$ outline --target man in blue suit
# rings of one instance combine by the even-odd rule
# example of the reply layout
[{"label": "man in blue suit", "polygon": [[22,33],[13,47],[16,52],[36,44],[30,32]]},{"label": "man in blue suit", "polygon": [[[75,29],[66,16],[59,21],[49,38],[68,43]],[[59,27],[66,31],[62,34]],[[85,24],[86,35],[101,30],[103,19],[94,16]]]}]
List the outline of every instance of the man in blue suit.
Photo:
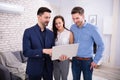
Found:
[{"label": "man in blue suit", "polygon": [[38,19],[38,23],[30,28],[26,29],[24,33],[23,40],[23,53],[25,57],[28,57],[27,64],[26,73],[28,74],[29,80],[41,80],[42,77],[43,79],[44,80],[52,80],[52,73],[53,67],[51,59],[52,47],[53,45],[54,47],[54,37],[53,32],[47,29],[46,27],[48,24],[49,23],[51,10],[45,7],[40,7],[38,10],[37,15]]}]

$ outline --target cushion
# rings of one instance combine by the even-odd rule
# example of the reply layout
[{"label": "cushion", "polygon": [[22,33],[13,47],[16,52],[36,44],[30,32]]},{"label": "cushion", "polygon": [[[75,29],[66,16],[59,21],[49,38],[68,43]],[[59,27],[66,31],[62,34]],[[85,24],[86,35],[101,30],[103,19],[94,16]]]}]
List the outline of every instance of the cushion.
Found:
[{"label": "cushion", "polygon": [[20,62],[12,52],[8,51],[9,52],[4,52],[0,53],[0,54],[2,57],[2,58],[4,61],[8,70],[14,74],[22,73],[21,74],[22,75],[17,75],[18,76],[22,78],[26,76],[20,76],[23,75],[25,75],[26,65],[26,64]]},{"label": "cushion", "polygon": [[24,56],[22,51],[20,51],[21,55],[20,53],[21,57],[23,63],[27,62],[27,60],[28,58]]},{"label": "cushion", "polygon": [[19,61],[22,62],[21,54],[20,51],[14,51],[16,52],[12,52]]},{"label": "cushion", "polygon": [[[0,56],[0,65],[1,63],[4,67],[5,66],[5,62],[1,55]],[[1,53],[0,52],[0,54],[1,54]]]},{"label": "cushion", "polygon": [[8,65],[10,66],[21,63],[15,56],[12,52],[8,51],[9,52],[5,52],[1,53],[2,58],[3,58],[7,66]]},{"label": "cushion", "polygon": [[0,65],[0,80],[11,80],[10,77],[11,79],[10,74],[10,73],[7,68],[5,68],[1,63]]}]

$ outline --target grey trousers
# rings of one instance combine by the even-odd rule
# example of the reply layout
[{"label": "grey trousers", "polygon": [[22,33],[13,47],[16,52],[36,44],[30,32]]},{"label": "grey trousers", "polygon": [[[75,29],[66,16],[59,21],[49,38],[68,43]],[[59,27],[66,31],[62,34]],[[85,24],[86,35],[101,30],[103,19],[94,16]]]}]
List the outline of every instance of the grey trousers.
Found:
[{"label": "grey trousers", "polygon": [[59,61],[61,62],[55,61],[53,61],[53,71],[54,79],[57,80],[61,80],[62,77],[62,80],[67,80],[67,78],[69,70],[69,65],[70,61],[68,60],[64,60],[66,61]]}]

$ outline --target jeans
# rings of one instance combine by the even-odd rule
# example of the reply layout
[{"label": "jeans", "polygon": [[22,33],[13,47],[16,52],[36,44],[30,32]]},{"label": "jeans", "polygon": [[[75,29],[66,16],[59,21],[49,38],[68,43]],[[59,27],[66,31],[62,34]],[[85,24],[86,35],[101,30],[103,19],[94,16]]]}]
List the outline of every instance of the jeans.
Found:
[{"label": "jeans", "polygon": [[91,63],[93,61],[92,57],[90,60],[79,60],[75,58],[77,57],[73,57],[72,60],[72,68],[73,80],[80,80],[81,74],[82,71],[83,73],[83,79],[86,80],[92,80],[92,77],[93,69],[90,69]]}]

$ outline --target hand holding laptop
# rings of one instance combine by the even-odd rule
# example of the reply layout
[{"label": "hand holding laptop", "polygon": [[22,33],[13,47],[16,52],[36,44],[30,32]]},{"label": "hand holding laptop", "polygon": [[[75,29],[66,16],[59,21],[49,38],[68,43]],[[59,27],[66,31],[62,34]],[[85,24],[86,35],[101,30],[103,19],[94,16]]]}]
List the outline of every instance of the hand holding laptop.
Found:
[{"label": "hand holding laptop", "polygon": [[[68,44],[68,45],[60,45],[60,46],[55,46],[52,49],[53,52],[52,52],[52,60],[55,60],[60,58],[61,59],[62,58],[63,60],[67,58],[70,58],[70,57],[76,56],[76,54],[78,49],[79,44]],[[63,57],[60,56],[64,55]],[[66,57],[65,56],[66,56]],[[60,57],[61,57],[61,58]]]}]

